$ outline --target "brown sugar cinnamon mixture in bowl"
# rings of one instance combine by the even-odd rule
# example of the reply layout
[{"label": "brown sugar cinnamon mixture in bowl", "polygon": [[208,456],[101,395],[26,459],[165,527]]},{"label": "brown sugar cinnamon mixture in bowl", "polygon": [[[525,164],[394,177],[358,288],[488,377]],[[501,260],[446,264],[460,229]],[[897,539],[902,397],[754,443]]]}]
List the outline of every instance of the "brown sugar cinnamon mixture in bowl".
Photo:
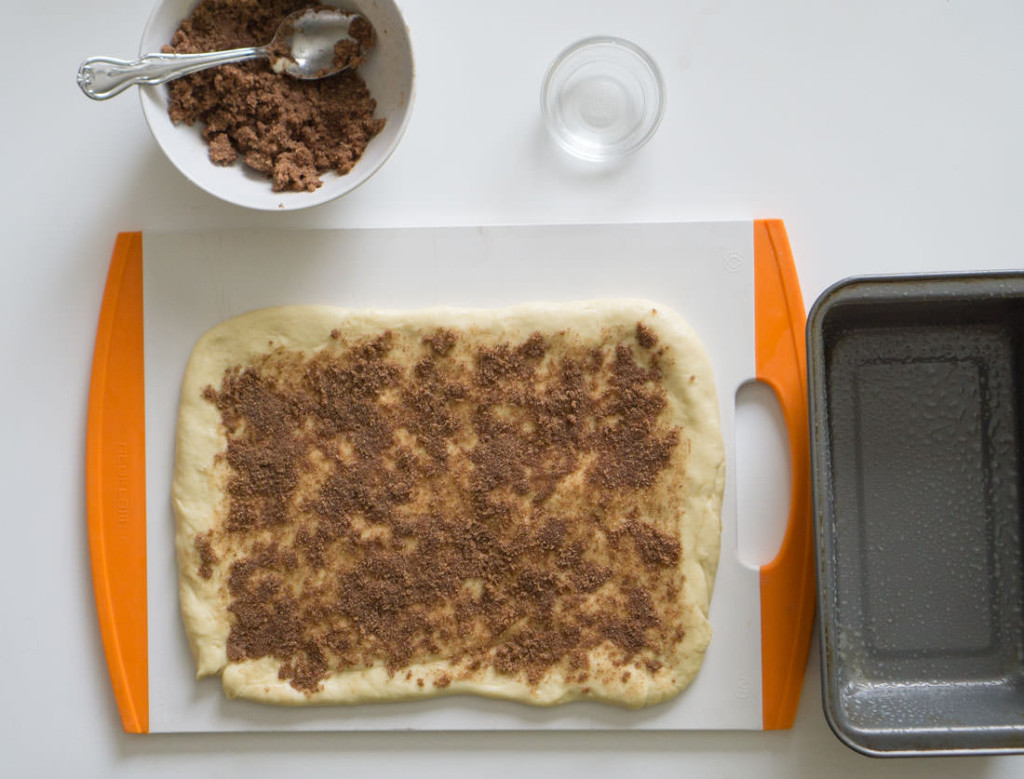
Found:
[{"label": "brown sugar cinnamon mixture in bowl", "polygon": [[[370,141],[384,129],[386,119],[376,115],[377,104],[358,70],[351,69],[318,80],[301,80],[274,73],[268,62],[258,60],[219,66],[169,83],[169,116],[174,123],[199,124],[213,164],[229,166],[238,162],[271,179],[273,191],[314,191],[322,185],[322,175],[330,170],[344,176],[358,163]],[[179,27],[164,52],[194,53],[268,44],[285,15],[313,6],[308,0],[201,0]],[[370,25],[353,25],[352,33],[367,51],[377,45],[374,30]],[[361,64],[350,47],[335,52],[339,60]]]}]

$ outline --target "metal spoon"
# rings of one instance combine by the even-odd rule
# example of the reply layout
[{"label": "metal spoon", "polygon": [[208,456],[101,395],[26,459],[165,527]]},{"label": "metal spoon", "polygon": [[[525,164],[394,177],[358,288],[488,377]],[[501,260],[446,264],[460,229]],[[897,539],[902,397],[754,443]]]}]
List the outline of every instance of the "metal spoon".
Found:
[{"label": "metal spoon", "polygon": [[[361,62],[363,50],[373,45],[372,28],[361,14],[319,8],[300,11],[289,15],[280,24],[270,45],[196,54],[147,54],[133,62],[103,57],[93,57],[84,61],[78,70],[77,83],[88,97],[98,100],[109,99],[135,84],[160,84],[213,66],[258,58],[270,58],[273,70],[300,79],[316,79],[331,75]],[[359,37],[353,37],[349,28],[357,19]]]}]

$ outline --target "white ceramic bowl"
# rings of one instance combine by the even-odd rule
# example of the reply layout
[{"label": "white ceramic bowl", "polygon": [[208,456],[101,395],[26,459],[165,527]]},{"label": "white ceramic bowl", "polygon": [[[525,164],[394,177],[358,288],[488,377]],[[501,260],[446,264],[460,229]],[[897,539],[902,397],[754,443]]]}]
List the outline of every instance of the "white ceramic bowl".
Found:
[{"label": "white ceramic bowl", "polygon": [[[172,123],[168,115],[166,85],[140,88],[143,111],[154,137],[172,163],[193,183],[213,195],[231,203],[255,209],[275,211],[301,209],[324,203],[350,192],[371,177],[394,152],[407,126],[414,98],[414,64],[409,32],[395,0],[325,0],[329,4],[364,14],[377,31],[378,44],[359,71],[377,103],[376,116],[386,118],[385,127],[368,145],[362,157],[350,172],[342,177],[331,171],[322,176],[323,186],[312,192],[273,192],[270,179],[238,162],[228,167],[215,166],[209,159],[209,147],[200,135],[200,127]],[[151,15],[142,37],[140,54],[158,51],[169,42],[182,21],[199,0],[162,0]]]}]

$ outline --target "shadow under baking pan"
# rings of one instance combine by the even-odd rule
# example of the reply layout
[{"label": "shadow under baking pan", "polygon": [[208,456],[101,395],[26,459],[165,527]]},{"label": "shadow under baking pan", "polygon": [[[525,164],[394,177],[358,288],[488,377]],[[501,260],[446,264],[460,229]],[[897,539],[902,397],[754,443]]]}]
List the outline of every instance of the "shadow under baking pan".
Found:
[{"label": "shadow under baking pan", "polygon": [[1024,588],[1021,517],[1021,454],[1024,378],[1024,275],[994,275],[851,280],[825,293],[813,309],[808,328],[815,511],[818,536],[823,685],[826,713],[836,734],[854,749],[870,754],[1024,751]]}]

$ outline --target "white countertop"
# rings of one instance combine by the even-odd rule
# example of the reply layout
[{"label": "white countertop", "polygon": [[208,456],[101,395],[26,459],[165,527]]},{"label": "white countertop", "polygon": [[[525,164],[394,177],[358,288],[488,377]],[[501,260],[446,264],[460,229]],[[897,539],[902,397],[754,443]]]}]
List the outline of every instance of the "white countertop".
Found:
[{"label": "white countertop", "polygon": [[[641,776],[1021,776],[1024,757],[878,761],[858,756],[833,737],[822,715],[815,643],[795,729],[776,733],[302,734],[129,737],[121,730],[99,641],[85,536],[84,435],[89,369],[98,308],[114,236],[119,230],[267,226],[282,228],[785,218],[808,306],[828,284],[855,273],[1023,267],[1024,263],[1024,5],[1016,1],[915,0],[814,3],[746,0],[526,0],[510,5],[453,0],[404,0],[419,70],[412,124],[398,152],[374,179],[346,199],[305,212],[266,215],[224,204],[196,189],[167,162],[149,135],[135,94],[98,105],[81,96],[73,78],[79,62],[91,54],[131,55],[150,10],[148,2],[101,0],[96,3],[22,3],[9,11],[8,63],[34,61],[8,70],[8,109],[0,133],[7,172],[3,177],[2,258],[10,276],[0,289],[3,432],[0,439],[7,536],[0,573],[7,624],[0,651],[7,681],[0,709],[0,776],[245,776],[324,771],[345,775],[484,776],[636,775]],[[618,168],[597,168],[567,159],[548,141],[540,124],[538,91],[547,64],[566,44],[601,32],[630,38],[648,50],[663,69],[669,96],[665,120],[651,144]]]}]

